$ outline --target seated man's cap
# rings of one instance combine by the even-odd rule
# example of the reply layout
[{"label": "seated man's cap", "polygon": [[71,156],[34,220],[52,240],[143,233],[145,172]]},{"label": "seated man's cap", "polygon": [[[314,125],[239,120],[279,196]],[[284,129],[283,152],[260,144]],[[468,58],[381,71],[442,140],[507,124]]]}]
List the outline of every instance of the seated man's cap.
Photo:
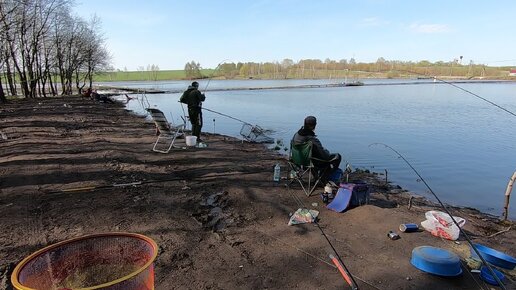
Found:
[{"label": "seated man's cap", "polygon": [[312,116],[308,116],[304,119],[304,123],[305,127],[307,125],[315,126],[317,122],[316,117]]}]

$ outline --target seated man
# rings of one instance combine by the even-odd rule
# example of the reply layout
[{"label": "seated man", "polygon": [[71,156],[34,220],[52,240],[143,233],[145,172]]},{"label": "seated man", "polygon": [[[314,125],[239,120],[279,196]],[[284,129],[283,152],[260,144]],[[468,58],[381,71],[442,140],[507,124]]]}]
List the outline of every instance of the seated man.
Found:
[{"label": "seated man", "polygon": [[313,116],[309,116],[304,119],[304,125],[299,131],[293,135],[292,144],[296,145],[305,143],[311,140],[312,144],[312,157],[328,161],[330,163],[324,162],[318,162],[314,160],[314,165],[317,170],[316,174],[319,175],[324,169],[328,169],[322,178],[323,184],[328,181],[328,178],[333,171],[338,168],[341,162],[342,156],[338,153],[331,153],[323,147],[321,143],[315,134],[314,131],[316,127],[316,118]]}]

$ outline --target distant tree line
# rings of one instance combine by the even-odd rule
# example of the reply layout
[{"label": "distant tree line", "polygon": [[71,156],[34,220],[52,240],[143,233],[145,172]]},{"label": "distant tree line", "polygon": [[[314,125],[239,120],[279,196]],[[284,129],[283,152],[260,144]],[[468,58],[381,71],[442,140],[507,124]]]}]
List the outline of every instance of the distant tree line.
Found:
[{"label": "distant tree line", "polygon": [[185,65],[184,69],[186,78],[191,79],[195,79],[202,78],[201,69],[200,63],[193,61],[190,62],[185,64]]},{"label": "distant tree line", "polygon": [[64,94],[72,94],[74,90],[80,91],[87,85],[91,87],[94,73],[107,70],[110,63],[110,56],[104,44],[105,40],[100,32],[100,20],[94,16],[88,21],[79,16],[71,14],[73,0],[0,0],[0,102],[6,102],[6,95],[22,95],[28,98],[35,98],[41,96]]},{"label": "distant tree line", "polygon": [[[489,67],[482,64],[476,64],[471,61],[467,64],[462,64],[462,57],[448,62],[439,61],[434,63],[426,60],[417,62],[396,60],[390,61],[380,57],[373,63],[357,62],[354,58],[348,59],[334,60],[304,59],[296,62],[291,59],[285,59],[280,62],[267,62],[263,63],[251,62],[224,63],[213,72],[214,76],[229,78],[244,78],[293,79],[322,78],[367,77],[381,77],[394,78],[407,76],[452,77],[470,78],[475,77],[501,77],[508,68],[501,68]],[[200,78],[208,76],[199,75],[198,71],[193,74],[192,64],[199,68],[200,64],[193,61],[185,65],[185,73],[187,78]]]}]

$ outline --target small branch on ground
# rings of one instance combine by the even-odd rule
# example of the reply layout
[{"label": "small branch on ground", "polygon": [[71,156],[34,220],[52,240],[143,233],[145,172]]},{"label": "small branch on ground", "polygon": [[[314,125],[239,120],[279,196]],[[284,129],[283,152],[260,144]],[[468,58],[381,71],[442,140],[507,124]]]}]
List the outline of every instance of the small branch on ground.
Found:
[{"label": "small branch on ground", "polygon": [[507,232],[511,230],[512,226],[509,226],[507,229],[497,232],[486,237],[490,238],[494,237],[500,234]]}]

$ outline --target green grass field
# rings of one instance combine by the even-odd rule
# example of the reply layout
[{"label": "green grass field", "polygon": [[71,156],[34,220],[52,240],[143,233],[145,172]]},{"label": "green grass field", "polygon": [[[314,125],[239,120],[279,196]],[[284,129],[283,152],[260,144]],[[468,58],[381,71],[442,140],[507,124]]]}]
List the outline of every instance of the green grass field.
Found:
[{"label": "green grass field", "polygon": [[[157,81],[174,80],[178,80],[187,79],[184,70],[161,70],[156,72],[148,71],[127,71],[105,72],[95,75],[94,80],[96,82],[125,81]],[[203,78],[207,78],[211,76],[213,71],[212,69],[205,69],[201,71]]]},{"label": "green grass field", "polygon": [[[484,77],[487,79],[515,79],[508,76],[508,69],[488,67],[484,68],[477,66],[472,69],[464,66],[462,67],[441,67],[421,68],[413,67],[414,74],[406,70],[379,71],[357,70],[307,70],[302,73],[298,70],[289,70],[287,74],[281,73],[264,73],[253,75],[252,78],[259,79],[301,79],[305,78],[330,79],[341,79],[348,78],[351,82],[353,79],[372,78],[413,78],[419,76],[437,76],[440,78],[457,78]],[[126,71],[106,72],[100,73],[94,76],[94,82],[100,82],[123,81],[156,81],[179,80],[191,79],[187,78],[184,70],[161,70],[159,71]],[[211,78],[246,79],[251,77],[237,74],[233,72],[229,75],[225,76],[219,71],[213,76],[214,69],[201,69],[202,78]]]}]

